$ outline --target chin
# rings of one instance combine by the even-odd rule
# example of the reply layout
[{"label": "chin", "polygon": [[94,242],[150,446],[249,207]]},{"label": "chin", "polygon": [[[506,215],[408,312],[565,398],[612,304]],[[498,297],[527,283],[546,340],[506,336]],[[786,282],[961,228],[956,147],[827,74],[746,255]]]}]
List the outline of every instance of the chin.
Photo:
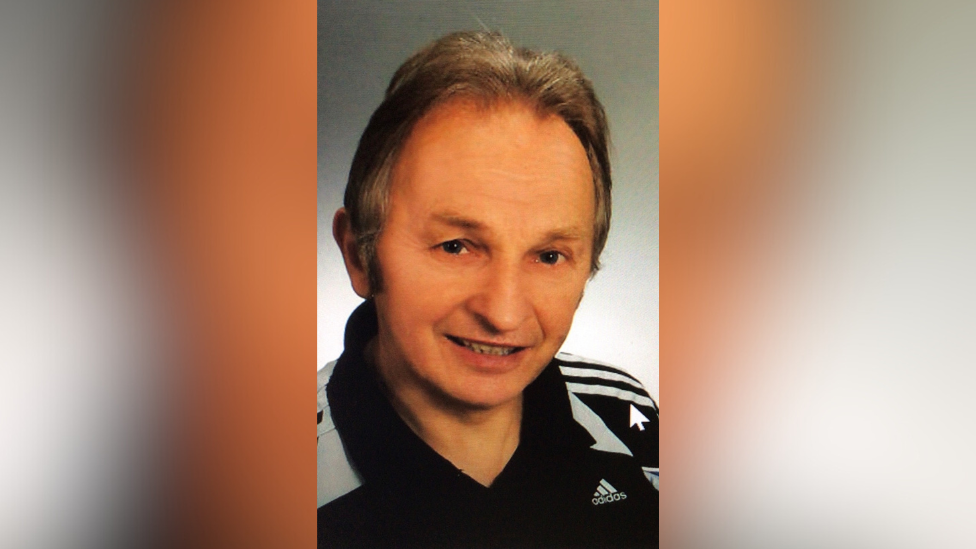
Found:
[{"label": "chin", "polygon": [[528,383],[516,383],[511,380],[490,380],[474,379],[462,384],[447,388],[443,393],[452,401],[461,406],[478,409],[491,409],[505,404],[521,396]]}]

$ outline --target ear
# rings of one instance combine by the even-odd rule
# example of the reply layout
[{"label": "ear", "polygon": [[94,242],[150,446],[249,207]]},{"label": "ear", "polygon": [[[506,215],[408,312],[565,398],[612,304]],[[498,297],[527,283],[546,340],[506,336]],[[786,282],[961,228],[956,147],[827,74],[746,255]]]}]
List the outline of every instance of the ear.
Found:
[{"label": "ear", "polygon": [[350,217],[345,208],[341,208],[336,211],[333,221],[333,236],[341,251],[352,286],[357,295],[365,299],[371,295],[367,272],[358,254],[355,236],[352,231]]}]

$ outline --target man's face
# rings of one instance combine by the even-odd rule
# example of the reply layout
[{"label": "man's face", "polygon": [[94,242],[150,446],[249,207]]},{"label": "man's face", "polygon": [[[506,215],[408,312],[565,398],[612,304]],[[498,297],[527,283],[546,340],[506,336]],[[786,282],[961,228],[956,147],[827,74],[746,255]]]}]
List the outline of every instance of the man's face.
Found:
[{"label": "man's face", "polygon": [[489,408],[512,401],[543,370],[566,338],[590,272],[595,202],[591,171],[584,148],[567,124],[555,115],[542,118],[521,103],[505,103],[487,108],[457,99],[435,109],[416,125],[393,171],[388,217],[376,248],[384,286],[375,299],[380,325],[375,354],[382,373],[396,387],[467,407]]}]

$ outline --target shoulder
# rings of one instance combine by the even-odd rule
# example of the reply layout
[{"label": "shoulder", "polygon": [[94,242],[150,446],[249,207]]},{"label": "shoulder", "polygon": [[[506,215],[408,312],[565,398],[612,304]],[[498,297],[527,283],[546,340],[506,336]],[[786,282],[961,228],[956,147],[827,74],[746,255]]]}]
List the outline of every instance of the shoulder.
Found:
[{"label": "shoulder", "polygon": [[333,421],[326,388],[336,363],[334,360],[318,371],[317,378],[317,505],[320,507],[345,495],[362,485],[362,480],[346,454],[344,446]]},{"label": "shoulder", "polygon": [[326,393],[326,387],[336,364],[336,361],[331,361],[317,372],[317,408],[318,424],[321,426],[323,422],[324,409],[328,407],[328,401]]},{"label": "shoulder", "polygon": [[657,487],[659,472],[658,438],[659,430],[659,407],[637,378],[612,365],[565,353],[560,353],[553,357],[565,383],[574,419],[589,432],[595,441],[591,449],[633,456],[640,464],[647,478]]},{"label": "shoulder", "polygon": [[658,416],[658,406],[637,378],[614,366],[601,362],[576,356],[568,353],[558,353],[554,358],[561,372],[567,383],[568,390],[575,394],[596,395],[611,398],[622,403],[631,403],[651,411]]}]

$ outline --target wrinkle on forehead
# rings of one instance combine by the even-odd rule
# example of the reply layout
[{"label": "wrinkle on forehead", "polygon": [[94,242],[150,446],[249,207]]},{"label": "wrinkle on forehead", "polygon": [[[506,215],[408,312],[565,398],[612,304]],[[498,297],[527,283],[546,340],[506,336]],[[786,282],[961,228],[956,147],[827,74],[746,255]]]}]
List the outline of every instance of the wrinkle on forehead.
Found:
[{"label": "wrinkle on forehead", "polygon": [[[461,135],[471,138],[477,138],[487,148],[470,147],[464,153],[471,155],[500,156],[505,152],[530,149],[542,144],[558,163],[576,167],[583,166],[589,173],[590,167],[586,152],[575,133],[562,118],[554,114],[541,112],[522,101],[516,100],[500,101],[484,105],[469,99],[459,98],[440,105],[424,116],[414,127],[401,153],[401,159],[409,149],[421,148],[425,149],[443,139]],[[522,133],[513,130],[529,124],[545,134],[549,138],[540,143],[537,132]],[[500,175],[520,177],[520,173],[498,166],[492,169]]]},{"label": "wrinkle on forehead", "polygon": [[595,201],[589,160],[582,145],[570,127],[556,115],[540,116],[537,111],[521,103],[506,103],[487,108],[460,100],[440,106],[425,117],[414,129],[395,166],[391,191],[392,207],[408,225],[425,224],[438,216],[464,219],[467,225],[480,225],[484,232],[515,231],[532,240],[553,238],[558,234],[592,237]]}]

